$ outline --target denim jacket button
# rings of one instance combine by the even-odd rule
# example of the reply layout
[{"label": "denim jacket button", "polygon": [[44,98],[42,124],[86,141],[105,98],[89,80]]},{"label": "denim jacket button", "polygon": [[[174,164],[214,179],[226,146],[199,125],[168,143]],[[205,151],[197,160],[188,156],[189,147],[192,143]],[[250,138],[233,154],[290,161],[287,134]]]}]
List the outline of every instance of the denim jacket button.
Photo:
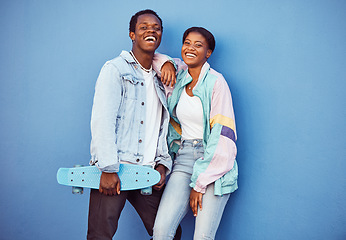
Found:
[{"label": "denim jacket button", "polygon": [[139,143],[142,143],[142,141],[143,140],[139,139]]},{"label": "denim jacket button", "polygon": [[141,159],[136,159],[136,162],[139,162],[140,160]]},{"label": "denim jacket button", "polygon": [[143,122],[145,121],[140,121],[141,124],[145,123]]},{"label": "denim jacket button", "polygon": [[144,86],[144,83],[142,81],[141,86]]},{"label": "denim jacket button", "polygon": [[144,103],[144,102],[142,102],[141,104],[143,107]]}]

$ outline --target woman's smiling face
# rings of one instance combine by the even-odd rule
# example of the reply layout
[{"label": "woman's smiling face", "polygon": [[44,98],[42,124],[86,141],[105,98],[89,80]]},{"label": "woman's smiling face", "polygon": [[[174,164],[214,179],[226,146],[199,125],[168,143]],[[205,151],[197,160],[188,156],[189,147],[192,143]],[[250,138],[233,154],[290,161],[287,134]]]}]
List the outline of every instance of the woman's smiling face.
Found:
[{"label": "woman's smiling face", "polygon": [[212,51],[209,47],[207,42],[203,35],[197,32],[190,32],[186,37],[183,43],[181,54],[184,61],[188,66],[190,68],[201,67],[207,60],[210,56],[212,52]]}]

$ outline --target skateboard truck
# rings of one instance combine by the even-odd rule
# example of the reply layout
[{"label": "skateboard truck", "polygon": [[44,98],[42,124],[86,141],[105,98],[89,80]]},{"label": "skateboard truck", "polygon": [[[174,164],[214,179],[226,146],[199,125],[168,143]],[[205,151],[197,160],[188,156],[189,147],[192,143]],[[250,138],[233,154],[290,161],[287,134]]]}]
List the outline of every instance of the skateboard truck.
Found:
[{"label": "skateboard truck", "polygon": [[[141,194],[144,195],[151,195],[152,193],[152,186],[150,186],[146,188],[142,188],[141,190]],[[151,165],[144,165],[142,166],[147,167],[151,168]]]},{"label": "skateboard truck", "polygon": [[[84,190],[83,192],[83,187],[74,187],[73,185],[72,190],[72,194],[81,194],[79,195],[83,194]],[[83,165],[74,165],[74,168],[83,167]]]}]

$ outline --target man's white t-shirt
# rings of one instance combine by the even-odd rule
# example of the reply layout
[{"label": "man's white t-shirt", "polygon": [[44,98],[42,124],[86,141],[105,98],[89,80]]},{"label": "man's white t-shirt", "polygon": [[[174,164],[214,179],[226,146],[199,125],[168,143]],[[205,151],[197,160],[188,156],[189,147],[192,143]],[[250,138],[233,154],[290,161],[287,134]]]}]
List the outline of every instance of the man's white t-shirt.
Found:
[{"label": "man's white t-shirt", "polygon": [[146,92],[146,110],[145,134],[145,148],[144,152],[143,165],[149,165],[154,166],[155,162],[154,160],[156,155],[157,145],[160,128],[162,113],[162,105],[158,97],[157,93],[155,89],[153,77],[153,73],[152,69],[149,73],[143,70],[142,71],[145,80]]}]

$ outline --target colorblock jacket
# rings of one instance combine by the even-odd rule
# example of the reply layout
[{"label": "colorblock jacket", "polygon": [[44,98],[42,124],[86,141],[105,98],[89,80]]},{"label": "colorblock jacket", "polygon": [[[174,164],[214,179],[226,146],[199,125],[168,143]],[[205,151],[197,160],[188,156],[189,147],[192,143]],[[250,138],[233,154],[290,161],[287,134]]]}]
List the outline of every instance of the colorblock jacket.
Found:
[{"label": "colorblock jacket", "polygon": [[[238,188],[237,180],[238,176],[238,168],[236,160],[237,149],[235,144],[237,139],[234,114],[231,93],[227,83],[222,75],[211,68],[207,61],[203,66],[200,75],[199,82],[193,91],[194,95],[200,98],[203,107],[204,123],[203,146],[204,144],[204,157],[196,160],[193,169],[193,173],[190,186],[199,192],[204,193],[208,185],[215,182],[215,195],[221,195],[233,192]],[[192,81],[192,77],[188,73],[187,66],[179,59],[174,59],[177,66],[177,81],[174,89],[170,88],[166,88],[167,101],[169,112],[171,117],[170,121],[168,137],[168,143],[171,155],[178,151],[182,131],[175,112],[178,101],[185,86]],[[154,64],[154,69],[157,68]]]}]

